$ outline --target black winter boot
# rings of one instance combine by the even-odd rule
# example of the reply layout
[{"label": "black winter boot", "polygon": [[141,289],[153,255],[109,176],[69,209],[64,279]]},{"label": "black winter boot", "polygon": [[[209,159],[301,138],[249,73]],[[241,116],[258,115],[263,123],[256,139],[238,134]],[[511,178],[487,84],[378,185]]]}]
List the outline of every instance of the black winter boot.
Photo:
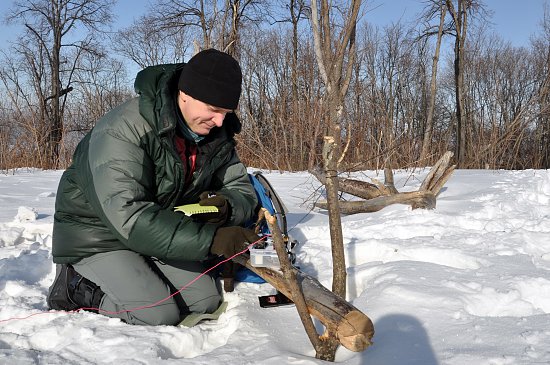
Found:
[{"label": "black winter boot", "polygon": [[47,300],[49,309],[70,311],[82,308],[95,308],[93,309],[85,309],[97,313],[104,293],[101,288],[75,271],[71,265],[67,264],[62,264],[60,272],[51,288]]},{"label": "black winter boot", "polygon": [[69,297],[74,304],[78,305],[79,308],[86,308],[86,310],[97,313],[102,299],[104,295],[104,293],[98,285],[78,274],[70,265],[68,269],[73,271],[74,275],[69,282],[68,291]]}]

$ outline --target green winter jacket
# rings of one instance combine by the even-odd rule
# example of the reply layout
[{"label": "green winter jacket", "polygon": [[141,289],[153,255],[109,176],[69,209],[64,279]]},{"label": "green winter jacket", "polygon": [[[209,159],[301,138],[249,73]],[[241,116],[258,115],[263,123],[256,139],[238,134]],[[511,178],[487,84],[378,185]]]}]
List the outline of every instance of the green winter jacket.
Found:
[{"label": "green winter jacket", "polygon": [[136,75],[135,88],[140,96],[122,104],[105,115],[79,144],[73,157],[73,163],[64,173],[60,181],[56,200],[53,233],[53,259],[55,263],[74,263],[93,254],[117,250],[130,250],[158,258],[195,261],[204,259],[208,254],[216,226],[202,223],[173,210],[174,206],[198,202],[200,192],[216,190],[228,199],[232,213],[226,225],[240,225],[251,218],[257,201],[245,169],[235,150],[234,134],[240,132],[241,124],[234,113],[227,114],[222,127],[213,129],[197,146],[196,169],[189,184],[185,184],[186,166],[180,159],[173,142],[177,120],[175,97],[177,93],[177,81],[184,63],[148,67]]}]

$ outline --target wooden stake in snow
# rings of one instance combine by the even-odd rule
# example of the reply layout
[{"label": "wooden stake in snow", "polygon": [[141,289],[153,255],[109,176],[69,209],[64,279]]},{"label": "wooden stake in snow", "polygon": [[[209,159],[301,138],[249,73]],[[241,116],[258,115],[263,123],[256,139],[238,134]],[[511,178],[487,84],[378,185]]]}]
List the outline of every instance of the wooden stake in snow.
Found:
[{"label": "wooden stake in snow", "polygon": [[326,288],[315,279],[290,265],[287,255],[282,246],[283,242],[282,236],[275,219],[269,213],[265,212],[266,219],[272,232],[276,249],[282,251],[279,259],[281,263],[282,271],[269,268],[252,266],[248,258],[244,255],[234,257],[233,261],[245,266],[257,274],[289,298],[294,301],[310,340],[317,351],[324,346],[325,337],[318,335],[309,315],[318,319],[327,329],[331,329],[335,333],[340,344],[349,350],[357,352],[362,351],[372,344],[372,338],[374,334],[374,327],[370,318],[352,305]]}]

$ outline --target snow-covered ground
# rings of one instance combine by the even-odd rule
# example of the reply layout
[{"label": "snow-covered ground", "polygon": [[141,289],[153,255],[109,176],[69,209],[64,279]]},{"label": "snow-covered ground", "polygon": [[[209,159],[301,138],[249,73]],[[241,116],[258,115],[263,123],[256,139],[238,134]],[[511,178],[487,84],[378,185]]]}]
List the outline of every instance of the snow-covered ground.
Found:
[{"label": "snow-covered ground", "polygon": [[[460,170],[455,172],[438,198],[436,210],[412,210],[406,205],[393,205],[379,212],[342,217],[348,270],[348,300],[372,319],[376,330],[373,345],[361,354],[339,349],[336,361],[346,364],[390,365],[479,364],[550,364],[550,171],[494,171]],[[106,363],[129,364],[318,364],[294,306],[260,309],[257,296],[275,292],[268,284],[238,283],[235,292],[225,295],[230,307],[217,321],[205,322],[192,328],[131,326],[103,316],[89,313],[47,312],[45,297],[54,276],[51,254],[51,236],[56,188],[62,172],[20,169],[0,177],[0,364],[87,364]],[[287,205],[292,236],[300,241],[297,251],[299,266],[330,289],[331,273],[330,246],[326,212],[318,209],[309,211],[317,183],[308,173],[268,173],[268,177]],[[395,184],[400,191],[417,190],[427,171],[397,171]],[[355,175],[362,179],[377,176],[373,171]]]}]

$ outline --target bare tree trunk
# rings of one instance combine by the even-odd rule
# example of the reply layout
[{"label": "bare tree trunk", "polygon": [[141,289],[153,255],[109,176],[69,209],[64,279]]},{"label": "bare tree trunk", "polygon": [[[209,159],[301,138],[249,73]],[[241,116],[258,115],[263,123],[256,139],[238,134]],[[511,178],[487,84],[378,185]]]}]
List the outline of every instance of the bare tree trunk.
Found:
[{"label": "bare tree trunk", "polygon": [[[329,135],[324,138],[323,155],[325,170],[327,176],[325,186],[328,204],[333,264],[333,293],[345,299],[346,287],[346,269],[338,194],[338,186],[337,171],[340,155],[341,131],[340,127],[343,115],[344,99],[348,89],[356,56],[355,51],[355,39],[357,19],[361,2],[360,0],[352,0],[349,7],[342,15],[344,23],[340,35],[333,34],[333,28],[331,24],[331,10],[328,0],[313,0],[311,4],[311,20],[316,58],[320,73],[326,88],[326,94],[324,99],[328,104],[328,128]],[[316,357],[333,362],[338,344],[335,333],[328,327],[322,351],[318,353]],[[347,68],[344,70],[344,63],[347,54]],[[320,12],[317,6],[320,1]],[[332,45],[337,48],[333,50]]]},{"label": "bare tree trunk", "polygon": [[[10,21],[23,23],[25,27],[27,38],[19,40],[19,47],[15,47],[15,52],[26,58],[32,57],[37,59],[29,62],[31,71],[21,71],[31,73],[34,90],[34,94],[38,94],[39,101],[38,110],[34,112],[40,116],[40,122],[43,127],[38,147],[44,154],[42,168],[59,168],[61,145],[63,138],[63,130],[65,101],[68,93],[72,90],[71,83],[73,74],[77,70],[80,57],[86,53],[96,51],[90,46],[92,36],[80,41],[69,41],[67,36],[74,27],[85,26],[90,32],[99,31],[100,27],[110,22],[110,2],[106,0],[79,0],[71,1],[49,0],[37,0],[32,2],[24,1],[15,1],[13,9],[6,19]],[[62,52],[68,47],[72,52]],[[64,89],[62,83],[67,85]]]},{"label": "bare tree trunk", "polygon": [[337,153],[338,149],[335,140],[331,135],[324,138],[323,155],[326,176],[325,187],[327,196],[329,219],[329,227],[331,239],[331,245],[333,261],[333,284],[332,288],[333,292],[342,297],[345,297],[346,289],[346,282],[347,276],[343,243],[342,229],[339,204],[338,193],[337,161],[338,157]]},{"label": "bare tree trunk", "polygon": [[[350,6],[345,25],[342,30],[341,36],[336,39],[341,39],[336,50],[332,50],[333,38],[330,23],[330,7],[327,0],[321,0],[321,12],[317,7],[317,1],[311,2],[312,12],[312,24],[316,58],[324,82],[326,86],[326,98],[328,105],[329,124],[328,128],[330,136],[324,139],[323,153],[327,175],[327,197],[330,205],[334,206],[333,212],[338,212],[338,200],[331,201],[338,195],[338,182],[336,177],[338,160],[340,156],[340,125],[342,117],[344,100],[349,84],[355,58],[355,32],[357,19],[361,1],[353,0]],[[330,231],[333,245],[343,245],[341,228],[336,227]],[[345,280],[342,282],[333,282],[333,291],[340,296],[345,296]],[[342,260],[340,263],[334,265],[345,268],[345,258],[337,256],[334,260]],[[343,69],[346,52],[348,56],[347,69]],[[345,272],[336,275],[339,279],[346,278]],[[340,219],[337,213],[337,217],[328,219]],[[336,248],[336,252],[341,251]]]},{"label": "bare tree trunk", "polygon": [[60,144],[62,139],[63,124],[62,119],[62,114],[60,108],[61,89],[60,70],[60,58],[62,33],[61,16],[62,9],[58,6],[53,6],[54,12],[52,16],[53,45],[51,53],[52,54],[51,71],[52,75],[51,94],[51,107],[46,109],[47,113],[49,111],[50,122],[49,141],[49,152],[50,168],[58,168]]},{"label": "bare tree trunk", "polygon": [[446,0],[447,7],[453,18],[455,30],[454,65],[455,87],[456,111],[456,136],[457,140],[456,147],[456,155],[459,168],[466,162],[466,136],[467,126],[465,106],[464,83],[464,55],[467,31],[468,10],[471,4],[471,0],[458,0],[458,5],[456,10],[451,0]]},{"label": "bare tree trunk", "polygon": [[424,133],[422,150],[421,151],[420,160],[424,161],[428,155],[432,137],[433,125],[433,120],[436,97],[437,85],[437,74],[438,64],[445,20],[446,12],[445,4],[442,3],[440,7],[440,21],[438,31],[435,51],[432,64],[430,88],[430,93],[427,112],[425,132]]}]

